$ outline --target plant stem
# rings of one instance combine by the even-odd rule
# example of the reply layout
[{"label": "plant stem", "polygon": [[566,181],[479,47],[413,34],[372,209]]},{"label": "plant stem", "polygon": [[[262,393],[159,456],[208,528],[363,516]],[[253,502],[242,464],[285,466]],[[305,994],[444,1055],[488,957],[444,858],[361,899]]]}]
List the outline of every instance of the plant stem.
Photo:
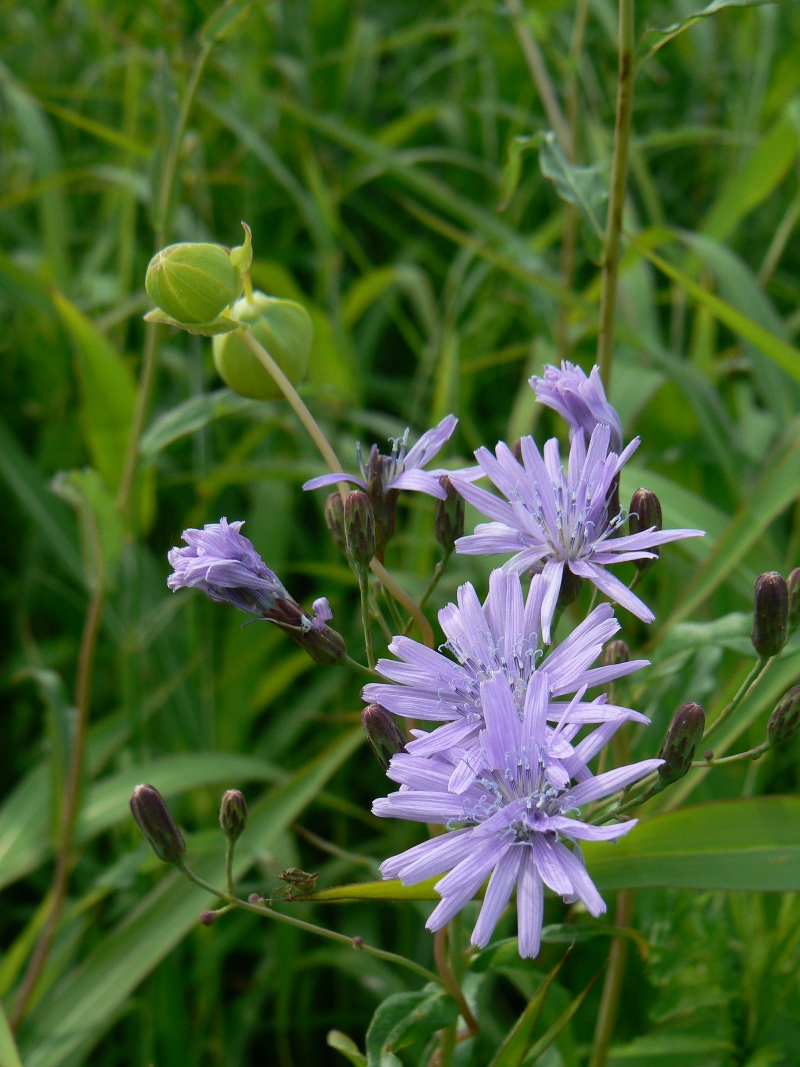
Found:
[{"label": "plant stem", "polygon": [[[249,331],[239,330],[237,335],[273,378],[321,454],[332,473],[342,472],[342,466],[329,442],[294,387],[268,352]],[[434,648],[434,637],[431,625],[413,600],[377,559],[373,559],[369,568],[413,618],[419,629],[425,643],[429,648]],[[349,492],[347,482],[341,481],[337,486],[343,502]]]},{"label": "plant stem", "polygon": [[[419,603],[420,610],[424,610],[431,595],[435,589],[438,583],[445,573],[454,549],[446,550],[441,560],[437,562],[433,575]],[[403,630],[403,635],[407,635],[413,623],[414,619],[409,619]]]},{"label": "plant stem", "polygon": [[759,657],[732,700],[705,732],[703,742],[707,740],[722,723],[728,719],[744,698],[749,690],[763,671],[770,659]]},{"label": "plant stem", "polygon": [[752,749],[724,757],[699,760],[693,761],[691,767],[699,767],[716,766],[741,761],[748,760],[753,761],[757,760],[772,746],[771,742],[768,740]]},{"label": "plant stem", "polygon": [[603,254],[602,281],[597,357],[597,362],[605,389],[609,391],[613,351],[620,241],[622,226],[628,164],[633,94],[634,64],[634,0],[619,0],[618,79],[614,143],[613,150],[610,194]]},{"label": "plant stem", "polygon": [[[478,1024],[471,1012],[459,983],[449,964],[447,957],[447,939],[449,932],[449,923],[436,932],[434,939],[434,957],[441,982],[453,998],[471,1034],[476,1037],[480,1029]],[[455,1029],[453,1029],[453,1040],[455,1036]]]},{"label": "plant stem", "polygon": [[346,654],[341,663],[355,673],[372,681],[382,678],[375,670],[366,667]]},{"label": "plant stem", "polygon": [[207,882],[185,865],[180,865],[177,869],[191,881],[217,898],[225,900],[228,904],[256,914],[269,917],[275,920],[362,951],[369,955],[396,964],[414,972],[430,982],[443,985],[441,978],[435,973],[402,956],[376,948],[362,941],[354,942],[353,938],[339,933],[273,910],[265,905],[242,900],[231,893],[226,893]]},{"label": "plant stem", "polygon": [[235,840],[230,837],[226,837],[226,856],[225,865],[227,890],[229,896],[234,896],[233,863],[235,848]]},{"label": "plant stem", "polygon": [[[615,1028],[628,951],[628,939],[624,937],[616,937],[613,942],[610,950],[608,967],[605,978],[595,1031],[592,1052],[588,1067],[605,1067],[611,1042]],[[633,908],[634,894],[632,890],[619,890],[617,900],[614,924],[618,927],[629,927]]]},{"label": "plant stem", "polygon": [[364,634],[366,655],[369,669],[374,671],[375,663],[375,658],[373,646],[369,608],[369,584],[366,568],[356,567],[359,587],[362,624]]}]

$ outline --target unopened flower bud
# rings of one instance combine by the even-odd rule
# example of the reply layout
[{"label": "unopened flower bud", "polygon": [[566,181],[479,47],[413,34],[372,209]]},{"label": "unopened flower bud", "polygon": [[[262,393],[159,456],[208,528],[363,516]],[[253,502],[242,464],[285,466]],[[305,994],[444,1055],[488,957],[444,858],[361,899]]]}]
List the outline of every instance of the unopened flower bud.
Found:
[{"label": "unopened flower bud", "polygon": [[330,535],[333,542],[342,552],[346,552],[346,544],[344,520],[344,505],[340,493],[334,492],[327,497],[324,507],[324,517]]},{"label": "unopened flower bud", "polygon": [[347,555],[357,571],[365,572],[374,556],[376,544],[374,512],[369,497],[364,491],[356,490],[349,493],[344,503],[344,525]]},{"label": "unopened flower bud", "polygon": [[231,261],[229,254],[219,245],[203,243],[181,243],[171,245],[158,252],[151,260],[146,274],[145,287],[152,301],[163,312],[178,323],[197,325],[211,323],[236,300],[241,290],[241,278]]},{"label": "unopened flower bud", "polygon": [[605,648],[603,656],[603,666],[609,666],[630,662],[630,648],[624,640],[619,639],[609,642]]},{"label": "unopened flower bud", "polygon": [[768,722],[767,731],[769,741],[774,745],[786,741],[794,735],[800,727],[800,686],[795,686],[784,694],[772,713]]},{"label": "unopened flower bud", "polygon": [[754,593],[754,618],[751,639],[753,645],[760,658],[768,658],[778,654],[785,645],[788,634],[788,588],[786,580],[776,572],[768,572],[760,576],[756,581]]},{"label": "unopened flower bud", "polygon": [[565,565],[562,574],[561,583],[557,603],[559,609],[565,608],[576,601],[580,595],[583,583],[581,577],[575,574],[570,570],[569,566]]},{"label": "unopened flower bud", "polygon": [[219,815],[220,825],[226,837],[235,842],[244,830],[246,826],[248,813],[246,800],[242,792],[236,789],[232,789],[225,792],[221,799]]},{"label": "unopened flower bud", "polygon": [[800,568],[794,568],[787,577],[788,603],[787,630],[787,635],[791,635],[797,628],[800,623]]},{"label": "unopened flower bud", "polygon": [[668,785],[677,781],[687,773],[694,757],[696,747],[702,738],[705,727],[705,715],[702,707],[698,704],[690,702],[680,706],[675,713],[667,731],[658,756],[665,761],[658,769],[658,775],[663,785]]},{"label": "unopened flower bud", "polygon": [[[295,301],[273,297],[257,291],[251,297],[244,296],[237,301],[230,312],[238,322],[249,325],[251,334],[266,350],[294,386],[302,381],[307,371],[313,340],[313,325],[309,314],[303,306]],[[212,346],[214,362],[219,375],[228,387],[241,396],[262,400],[280,399],[284,394],[269,372],[236,334],[226,333],[213,338]]]},{"label": "unopened flower bud", "polygon": [[200,923],[205,926],[212,926],[219,916],[218,912],[211,910],[205,910],[200,913],[199,918]]},{"label": "unopened flower bud", "polygon": [[456,490],[451,480],[446,474],[439,478],[439,483],[448,495],[445,500],[436,499],[434,515],[434,534],[437,541],[446,551],[452,551],[456,540],[464,534],[465,520],[465,500]]},{"label": "unopened flower bud", "polygon": [[381,705],[376,703],[364,708],[361,715],[362,724],[371,747],[383,770],[387,770],[392,756],[404,750],[406,743],[406,739],[394,716]]},{"label": "unopened flower bud", "polygon": [[165,863],[180,864],[186,848],[182,833],[175,823],[164,799],[154,786],[147,784],[140,784],[134,788],[130,801],[131,810],[135,820],[157,857]]},{"label": "unopened flower bud", "polygon": [[[663,517],[660,502],[655,493],[648,489],[640,488],[634,493],[630,504],[628,522],[629,531],[631,535],[654,528],[659,531],[663,528]],[[648,558],[635,560],[636,569],[640,572],[647,570],[656,560]],[[660,553],[660,546],[653,546],[648,550],[653,552],[657,558]]]}]

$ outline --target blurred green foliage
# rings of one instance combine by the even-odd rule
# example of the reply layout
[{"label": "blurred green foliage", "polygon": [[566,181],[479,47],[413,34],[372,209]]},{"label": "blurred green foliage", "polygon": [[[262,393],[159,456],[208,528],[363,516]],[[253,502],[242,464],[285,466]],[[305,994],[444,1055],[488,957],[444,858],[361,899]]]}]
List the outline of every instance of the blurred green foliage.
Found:
[{"label": "blurred green foliage", "polygon": [[[64,911],[18,1038],[25,1067],[344,1063],[325,1041],[334,1028],[362,1047],[372,1013],[389,995],[423,996],[413,973],[239,912],[205,929],[195,919],[209,899],[150,857],[126,808],[132,785],[150,780],[170,799],[198,871],[219,883],[224,843],[215,826],[218,797],[231,786],[246,790],[252,818],[238,848],[241,893],[269,893],[285,866],[320,871],[320,886],[375,879],[379,862],[419,839],[417,827],[376,821],[368,808],[387,783],[358,733],[358,684],[341,670],[316,668],[277,631],[192,595],[168,593],[166,553],[187,526],[246,517],[245,531],[299,602],[326,594],[351,649],[358,649],[358,588],[322,523],[323,494],[298,491],[323,465],[283,402],[245,402],[220,386],[207,340],[166,330],[145,336],[144,272],[157,245],[182,239],[238,243],[244,218],[254,230],[253,282],[264,291],[303,302],[315,324],[314,353],[302,394],[351,468],[356,444],[427,429],[452,410],[461,421],[444,460],[462,466],[479,444],[562,431],[550,412],[537,412],[526,378],[564,356],[591,367],[597,342],[599,219],[608,182],[616,89],[616,6],[607,0],[531,1],[523,19],[489,0],[310,0],[148,3],[34,0],[5,10],[0,68],[0,345],[4,746],[0,772],[0,882],[4,888],[0,994],[10,1014],[46,918],[90,603],[103,607],[91,678],[87,742]],[[718,714],[752,666],[749,602],[757,574],[795,566],[800,538],[800,270],[798,164],[800,137],[800,6],[728,4],[697,21],[698,2],[642,0],[618,333],[610,398],[642,445],[623,479],[622,502],[642,483],[659,492],[667,526],[702,526],[708,537],[667,548],[642,587],[658,618],[653,632],[623,614],[623,636],[655,664],[623,694],[655,723],[627,738],[636,759],[654,754],[675,706],[691,698]],[[647,962],[631,951],[612,1064],[791,1066],[800,1056],[798,997],[800,914],[795,897],[640,890],[636,923],[651,943]],[[457,1051],[457,1063],[485,1066],[563,950],[556,939],[533,964],[515,959],[465,978],[483,1034]],[[431,967],[426,903],[282,906]],[[798,761],[790,746],[751,764],[694,773],[649,808],[797,790]],[[409,590],[421,596],[438,555],[428,498],[406,500],[386,564]],[[798,677],[797,638],[716,738],[717,751],[760,743],[773,703]],[[549,989],[539,1027],[552,1025],[604,964],[607,937],[578,945]],[[556,145],[516,33],[536,39],[576,146],[576,172]],[[585,1063],[599,1001],[599,984],[542,1060],[549,1067]],[[491,561],[457,557],[433,598],[439,608],[467,578],[484,588]],[[0,1060],[13,1064],[10,1039],[0,1024]],[[424,1034],[400,1059],[423,1063]],[[561,922],[567,906],[548,899],[548,922]],[[200,78],[187,115],[181,113],[193,77]]]}]

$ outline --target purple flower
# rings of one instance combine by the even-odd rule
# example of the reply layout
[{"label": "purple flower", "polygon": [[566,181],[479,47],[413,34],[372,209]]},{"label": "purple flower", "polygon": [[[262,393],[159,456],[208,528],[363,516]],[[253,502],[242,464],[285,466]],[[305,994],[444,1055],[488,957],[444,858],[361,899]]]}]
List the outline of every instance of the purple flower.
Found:
[{"label": "purple flower", "polygon": [[168,560],[174,571],[167,580],[168,587],[174,591],[184,587],[199,589],[215,602],[230,604],[242,611],[262,617],[273,610],[278,599],[286,599],[289,595],[276,575],[265,564],[249,539],[240,533],[243,521],[229,523],[223,516],[219,523],[205,525],[203,530],[187,529],[181,534],[188,547],[175,547],[168,552]]},{"label": "purple flower", "polygon": [[340,472],[316,477],[304,483],[302,489],[307,490],[333,485],[338,482],[347,481],[359,487],[368,494],[374,513],[376,541],[375,555],[380,561],[384,560],[385,548],[395,531],[397,495],[401,489],[418,491],[442,500],[447,499],[447,493],[438,479],[449,472],[441,469],[426,472],[421,468],[433,459],[453,433],[458,421],[452,414],[447,416],[434,428],[425,433],[407,453],[408,428],[402,438],[392,439],[392,449],[389,455],[381,455],[376,444],[372,446],[367,463],[363,461],[360,443],[356,444],[360,476]]},{"label": "purple flower", "polygon": [[558,412],[569,424],[571,438],[578,430],[583,432],[587,446],[595,428],[599,425],[609,426],[609,449],[618,454],[622,448],[622,428],[618,414],[607,400],[598,367],[594,366],[588,378],[582,369],[567,361],[562,361],[561,369],[548,365],[544,366],[544,377],[533,376],[528,380],[535,392],[537,400]]},{"label": "purple flower", "polygon": [[501,674],[480,683],[485,725],[480,735],[481,763],[467,789],[457,795],[449,787],[450,763],[443,755],[427,759],[401,753],[392,758],[388,776],[402,783],[401,790],[374,802],[373,814],[446,825],[449,831],[383,862],[381,872],[385,879],[398,878],[407,886],[447,872],[434,886],[442,898],[425,924],[433,931],[441,928],[472,899],[487,877],[491,876],[471,939],[476,946],[486,946],[516,884],[519,946],[521,957],[536,957],[540,946],[545,885],[569,902],[580,900],[594,917],[605,911],[605,905],[584,866],[578,846],[573,852],[564,842],[614,840],[631,831],[636,822],[596,827],[571,816],[581,805],[604,798],[633,783],[661,765],[662,760],[652,759],[591,777],[570,789],[552,778],[549,751],[554,739],[548,733],[548,687],[546,675],[536,672],[527,690],[522,714]]},{"label": "purple flower", "polygon": [[[557,647],[544,658],[539,645],[542,605],[548,598],[547,578],[535,575],[525,600],[519,575],[495,569],[490,576],[489,593],[483,606],[470,583],[459,587],[456,604],[449,604],[438,613],[447,640],[444,646],[454,659],[404,636],[395,637],[388,648],[398,659],[380,659],[376,669],[393,684],[369,683],[361,692],[366,703],[378,703],[397,715],[446,724],[428,733],[417,732],[407,751],[420,757],[457,748],[462,755],[452,760],[453,789],[464,783],[464,758],[475,745],[484,722],[480,683],[492,676],[501,676],[521,711],[533,677],[546,677],[548,693],[547,718],[559,723],[568,708],[568,723],[575,726],[572,737],[583,724],[650,720],[636,711],[607,703],[605,695],[590,701],[582,698],[587,688],[606,684],[647,665],[646,659],[593,668],[604,646],[620,629],[609,604],[600,605]],[[560,697],[580,697],[565,703]]]},{"label": "purple flower", "polygon": [[620,470],[639,444],[636,437],[620,455],[608,451],[609,427],[600,424],[593,430],[588,448],[583,434],[573,434],[566,474],[562,468],[558,442],[554,437],[545,444],[543,458],[531,436],[521,438],[521,464],[505,443],[499,442],[494,455],[484,447],[474,453],[482,470],[507,499],[503,500],[471,484],[471,476],[457,471],[449,476],[460,493],[493,522],[477,525],[475,532],[456,541],[457,552],[474,555],[513,552],[503,569],[518,572],[533,570],[546,576],[548,591],[542,607],[542,638],[549,643],[551,626],[565,567],[576,577],[588,579],[602,592],[647,623],[654,620],[653,612],[632,592],[606,569],[610,564],[655,557],[653,547],[686,537],[703,536],[705,532],[691,529],[659,530],[652,528],[624,536],[615,535],[626,519],[623,511],[611,515],[609,505]]},{"label": "purple flower", "polygon": [[218,524],[206,524],[203,529],[187,529],[181,534],[188,547],[173,547],[167,555],[173,570],[166,583],[173,592],[185,587],[199,589],[215,602],[230,604],[240,610],[272,622],[290,636],[317,662],[324,664],[340,662],[347,655],[344,641],[338,633],[325,624],[333,617],[328,601],[323,597],[313,601],[313,616],[303,609],[287,591],[278,578],[266,565],[248,538],[240,533],[243,521],[229,522],[223,517]]}]

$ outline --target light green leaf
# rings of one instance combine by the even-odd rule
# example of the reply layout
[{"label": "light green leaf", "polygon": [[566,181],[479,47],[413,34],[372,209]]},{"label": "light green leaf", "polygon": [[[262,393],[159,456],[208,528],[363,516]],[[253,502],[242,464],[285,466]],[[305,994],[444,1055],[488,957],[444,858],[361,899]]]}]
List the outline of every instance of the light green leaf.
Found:
[{"label": "light green leaf", "polygon": [[376,1010],[366,1036],[367,1067],[401,1067],[401,1060],[394,1055],[395,1050],[404,1048],[415,1041],[422,1040],[453,1022],[458,1016],[458,1008],[450,996],[432,985],[418,992],[405,992],[392,995],[382,1002]]},{"label": "light green leaf", "polygon": [[557,193],[561,198],[577,207],[593,238],[592,245],[593,259],[598,251],[605,231],[605,220],[609,189],[598,167],[579,167],[567,161],[552,130],[536,137],[540,144],[540,165],[543,175],[554,183]]},{"label": "light green leaf", "polygon": [[157,416],[140,439],[139,450],[141,456],[148,457],[156,454],[172,443],[201,429],[212,421],[230,414],[253,410],[258,406],[255,401],[244,399],[226,388],[211,393],[194,396]]},{"label": "light green leaf", "polygon": [[206,20],[200,31],[200,38],[204,45],[209,46],[215,44],[226,36],[239,18],[248,13],[253,4],[253,0],[225,0]]},{"label": "light green leaf", "polygon": [[675,37],[700,21],[726,8],[760,6],[776,2],[776,0],[714,0],[709,5],[698,11],[665,28],[659,29],[651,29],[644,34],[638,48],[639,59],[647,59]]},{"label": "light green leaf", "polygon": [[114,589],[117,569],[124,548],[125,529],[114,498],[96,470],[86,469],[57,473],[51,484],[55,494],[74,506],[78,514],[85,570],[88,585],[93,588],[101,585],[108,589]]},{"label": "light green leaf", "polygon": [[519,1067],[528,1049],[533,1032],[540,1015],[547,993],[566,960],[566,954],[551,970],[514,1025],[491,1062],[490,1067]]},{"label": "light green leaf", "polygon": [[22,1067],[22,1062],[19,1056],[18,1050],[2,1004],[0,1002],[0,1067]]},{"label": "light green leaf", "polygon": [[365,1055],[361,1053],[356,1044],[345,1034],[337,1030],[332,1030],[328,1032],[326,1040],[328,1047],[332,1048],[342,1053],[354,1067],[367,1067],[367,1059]]},{"label": "light green leaf", "polygon": [[502,170],[500,189],[500,202],[496,210],[500,212],[506,210],[516,191],[521,174],[522,158],[525,153],[536,149],[540,145],[540,140],[531,135],[520,135],[512,138],[508,146],[506,162]]}]

